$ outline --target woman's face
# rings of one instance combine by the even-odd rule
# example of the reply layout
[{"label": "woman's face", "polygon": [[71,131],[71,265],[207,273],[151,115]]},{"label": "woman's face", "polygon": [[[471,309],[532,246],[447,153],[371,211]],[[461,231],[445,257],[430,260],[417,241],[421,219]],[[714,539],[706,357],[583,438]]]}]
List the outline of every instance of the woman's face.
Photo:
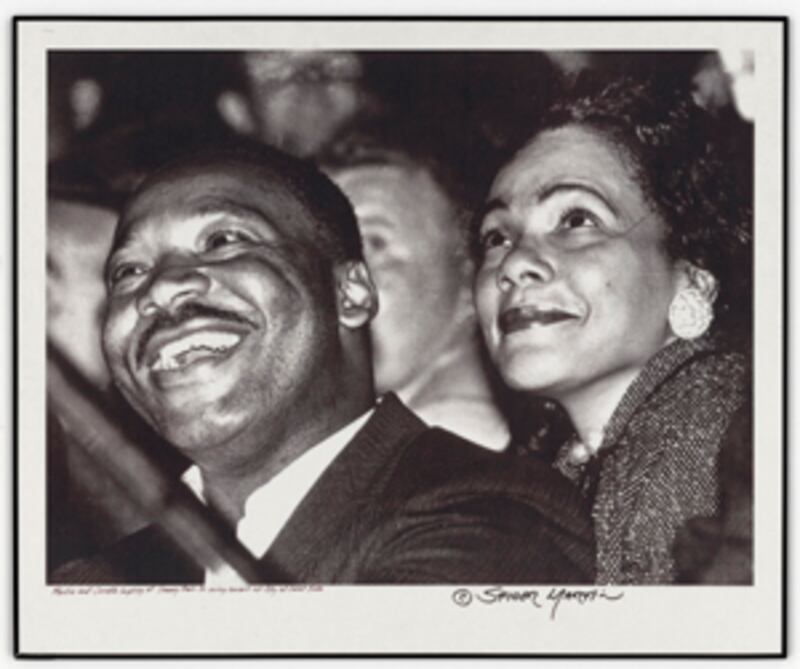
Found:
[{"label": "woman's face", "polygon": [[631,381],[648,359],[670,340],[667,315],[672,298],[688,279],[668,258],[662,244],[666,225],[648,204],[621,150],[617,150],[601,133],[575,124],[539,134],[500,171],[492,186],[480,229],[483,259],[476,278],[476,305],[490,354],[509,386],[564,400],[577,393],[606,390]]}]

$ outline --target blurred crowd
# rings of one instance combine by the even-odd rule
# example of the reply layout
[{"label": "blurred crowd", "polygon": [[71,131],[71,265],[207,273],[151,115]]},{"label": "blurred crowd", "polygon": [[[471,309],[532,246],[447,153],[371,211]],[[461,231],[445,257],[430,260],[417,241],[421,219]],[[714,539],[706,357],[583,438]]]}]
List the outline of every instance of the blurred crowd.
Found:
[{"label": "blurred crowd", "polygon": [[381,305],[371,328],[375,391],[393,391],[424,419],[497,452],[547,448],[544,432],[558,430],[558,415],[539,426],[535,418],[556,410],[545,402],[537,413],[528,410],[530,401],[503,387],[487,363],[471,296],[475,268],[470,251],[469,225],[497,170],[531,132],[543,110],[560,90],[597,73],[641,73],[694,86],[698,102],[717,119],[718,139],[732,154],[739,189],[752,193],[752,61],[747,55],[710,52],[356,52],[332,51],[186,52],[50,52],[48,64],[47,334],[48,338],[48,569],[107,544],[147,522],[128,483],[108,474],[114,455],[91,428],[113,425],[115,437],[157,464],[166,477],[176,477],[186,462],[132,412],[111,385],[100,345],[100,322],[105,300],[103,269],[120,207],[146,175],[175,156],[237,138],[266,143],[318,164],[352,201]]}]

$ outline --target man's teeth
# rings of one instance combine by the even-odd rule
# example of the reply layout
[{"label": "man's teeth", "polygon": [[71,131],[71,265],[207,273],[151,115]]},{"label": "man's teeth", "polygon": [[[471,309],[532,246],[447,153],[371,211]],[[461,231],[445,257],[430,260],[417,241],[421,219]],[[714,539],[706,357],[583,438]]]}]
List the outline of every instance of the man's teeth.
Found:
[{"label": "man's teeth", "polygon": [[152,366],[153,371],[172,370],[177,369],[189,363],[198,357],[202,357],[206,352],[223,353],[239,343],[241,336],[233,333],[204,331],[195,333],[166,344],[161,348],[157,359]]}]

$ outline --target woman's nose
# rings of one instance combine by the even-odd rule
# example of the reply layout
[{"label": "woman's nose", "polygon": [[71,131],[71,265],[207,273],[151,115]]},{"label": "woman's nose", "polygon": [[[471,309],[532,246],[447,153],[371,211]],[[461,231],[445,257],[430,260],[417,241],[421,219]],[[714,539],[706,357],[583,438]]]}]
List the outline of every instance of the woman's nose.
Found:
[{"label": "woman's nose", "polygon": [[206,274],[193,265],[183,263],[166,265],[157,270],[155,275],[138,298],[137,305],[140,314],[149,315],[158,310],[171,312],[177,309],[183,304],[206,294],[208,290],[210,281]]},{"label": "woman's nose", "polygon": [[497,275],[498,287],[503,291],[509,290],[514,287],[522,287],[531,283],[545,283],[553,279],[554,273],[553,264],[542,256],[541,250],[530,246],[519,245],[510,251],[505,257]]}]

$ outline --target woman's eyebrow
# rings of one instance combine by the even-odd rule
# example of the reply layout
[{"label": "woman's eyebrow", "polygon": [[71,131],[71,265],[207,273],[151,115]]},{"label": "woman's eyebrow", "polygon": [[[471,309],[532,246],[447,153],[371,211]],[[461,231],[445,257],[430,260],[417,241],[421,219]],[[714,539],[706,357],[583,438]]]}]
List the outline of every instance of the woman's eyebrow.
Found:
[{"label": "woman's eyebrow", "polygon": [[536,194],[536,199],[537,203],[541,203],[553,196],[563,192],[581,191],[593,196],[598,199],[615,215],[619,215],[618,210],[602,192],[588,184],[577,182],[557,182],[552,184],[548,184],[542,187]]},{"label": "woman's eyebrow", "polygon": [[489,200],[482,205],[477,211],[474,219],[480,223],[484,218],[494,211],[504,209],[502,210],[508,209],[507,203],[501,198],[496,197]]},{"label": "woman's eyebrow", "polygon": [[378,214],[366,214],[359,217],[357,212],[357,218],[359,226],[363,227],[364,231],[393,232],[399,227],[390,217]]}]

